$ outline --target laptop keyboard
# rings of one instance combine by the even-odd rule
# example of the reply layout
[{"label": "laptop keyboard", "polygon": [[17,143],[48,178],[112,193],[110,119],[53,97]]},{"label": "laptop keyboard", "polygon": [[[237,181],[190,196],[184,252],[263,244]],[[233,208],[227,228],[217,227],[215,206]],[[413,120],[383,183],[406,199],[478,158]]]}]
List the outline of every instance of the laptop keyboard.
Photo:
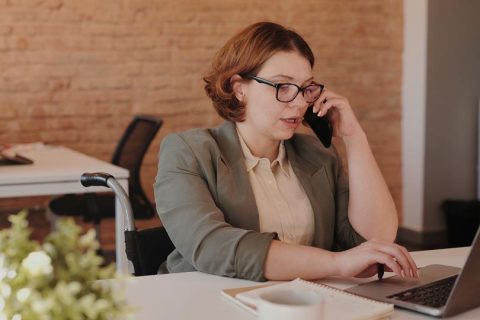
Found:
[{"label": "laptop keyboard", "polygon": [[422,286],[410,289],[396,294],[388,297],[394,299],[423,305],[436,308],[441,307],[445,305],[455,282],[457,275],[451,277],[443,279],[439,281]]}]

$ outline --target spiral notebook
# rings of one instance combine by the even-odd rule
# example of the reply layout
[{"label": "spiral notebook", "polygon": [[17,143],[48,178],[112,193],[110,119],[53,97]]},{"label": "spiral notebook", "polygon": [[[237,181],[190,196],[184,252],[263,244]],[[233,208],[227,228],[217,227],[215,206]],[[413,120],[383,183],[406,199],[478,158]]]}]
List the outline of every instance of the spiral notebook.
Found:
[{"label": "spiral notebook", "polygon": [[278,284],[228,289],[221,290],[221,294],[234,303],[253,314],[256,314],[256,305],[260,294],[268,291],[282,289],[311,289],[326,297],[325,306],[325,319],[350,319],[355,320],[378,319],[385,319],[392,315],[394,309],[394,305],[365,298],[322,284],[310,282],[300,279],[290,281]]}]

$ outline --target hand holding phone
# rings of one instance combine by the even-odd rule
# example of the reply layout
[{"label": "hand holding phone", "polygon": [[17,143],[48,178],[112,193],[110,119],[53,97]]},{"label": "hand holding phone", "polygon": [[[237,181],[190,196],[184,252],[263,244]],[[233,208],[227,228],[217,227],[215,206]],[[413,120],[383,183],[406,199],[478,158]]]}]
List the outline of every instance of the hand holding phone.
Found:
[{"label": "hand holding phone", "polygon": [[332,138],[332,128],[328,119],[326,115],[322,117],[319,116],[313,112],[313,105],[308,107],[306,112],[304,116],[304,119],[320,140],[325,147],[330,147]]}]

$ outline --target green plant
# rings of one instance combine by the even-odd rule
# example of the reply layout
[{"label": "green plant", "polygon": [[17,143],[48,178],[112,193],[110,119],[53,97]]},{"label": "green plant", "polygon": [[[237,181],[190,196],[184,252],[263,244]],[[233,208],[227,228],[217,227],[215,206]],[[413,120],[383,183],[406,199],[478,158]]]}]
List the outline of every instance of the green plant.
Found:
[{"label": "green plant", "polygon": [[101,320],[124,319],[130,312],[123,297],[118,293],[123,291],[112,287],[112,282],[96,280],[118,278],[115,272],[114,265],[102,266],[104,260],[95,253],[99,246],[95,238],[95,232],[91,230],[81,236],[80,227],[76,225],[72,219],[60,219],[57,230],[50,234],[42,244],[30,239],[30,232],[25,210],[18,214],[10,216],[11,227],[0,231],[0,320],[79,320],[84,319]]}]

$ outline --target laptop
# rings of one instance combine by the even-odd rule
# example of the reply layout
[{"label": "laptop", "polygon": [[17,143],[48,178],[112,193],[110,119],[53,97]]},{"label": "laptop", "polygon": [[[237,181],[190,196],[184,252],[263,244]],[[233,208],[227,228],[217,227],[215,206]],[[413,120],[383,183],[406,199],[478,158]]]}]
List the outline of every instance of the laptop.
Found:
[{"label": "laptop", "polygon": [[345,290],[348,292],[365,297],[394,304],[395,306],[419,312],[438,317],[448,317],[480,306],[480,227],[474,239],[470,252],[463,269],[442,265],[429,265],[419,269],[419,279],[404,279],[398,276],[361,284]]}]

